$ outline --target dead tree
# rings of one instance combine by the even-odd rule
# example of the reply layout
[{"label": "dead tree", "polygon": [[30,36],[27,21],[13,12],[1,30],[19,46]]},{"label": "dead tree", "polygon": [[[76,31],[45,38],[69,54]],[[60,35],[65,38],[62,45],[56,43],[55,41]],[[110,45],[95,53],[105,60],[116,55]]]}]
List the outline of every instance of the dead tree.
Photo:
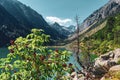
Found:
[{"label": "dead tree", "polygon": [[79,65],[84,69],[85,69],[85,68],[82,63],[79,56],[80,50],[80,41],[79,36],[80,28],[78,16],[76,16],[75,20],[76,18],[76,21],[77,25],[76,23],[77,30],[76,31],[77,45],[76,56],[76,59]]},{"label": "dead tree", "polygon": [[[82,63],[84,62],[80,60],[80,53],[79,55],[80,51],[80,40],[79,36],[81,36],[79,34],[81,30],[80,31],[80,26],[78,17],[77,15],[75,19],[76,19],[77,26],[76,24],[77,29],[76,32],[76,36],[77,40],[76,40],[77,42],[76,46],[77,44],[77,49],[75,53],[76,56],[75,57],[78,63],[82,68],[82,70],[78,70],[78,73],[83,74],[86,78],[90,77],[89,78],[89,80],[94,80],[91,73],[93,66],[93,65],[90,61],[90,57],[89,48],[89,44],[86,46],[88,46],[88,50],[87,55],[86,55],[88,59],[85,60],[89,60],[88,61],[86,65]],[[78,69],[78,68],[77,67],[77,69]],[[88,80],[88,79],[87,79],[87,80]]]}]

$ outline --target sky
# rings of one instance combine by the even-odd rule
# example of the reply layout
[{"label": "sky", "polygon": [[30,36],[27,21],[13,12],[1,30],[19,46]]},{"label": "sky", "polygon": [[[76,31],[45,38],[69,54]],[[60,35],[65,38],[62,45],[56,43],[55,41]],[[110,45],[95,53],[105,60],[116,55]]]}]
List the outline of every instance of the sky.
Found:
[{"label": "sky", "polygon": [[64,26],[75,25],[75,16],[78,15],[79,17],[80,23],[81,23],[92,13],[96,10],[98,9],[107,3],[110,0],[17,0],[25,4],[35,10],[44,17],[45,20],[50,23],[58,22],[60,25]]}]

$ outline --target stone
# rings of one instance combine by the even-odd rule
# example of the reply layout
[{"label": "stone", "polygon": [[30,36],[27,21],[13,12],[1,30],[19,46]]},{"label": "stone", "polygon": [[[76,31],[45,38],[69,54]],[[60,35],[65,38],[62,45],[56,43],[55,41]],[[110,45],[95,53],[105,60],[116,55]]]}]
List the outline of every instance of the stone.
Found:
[{"label": "stone", "polygon": [[105,80],[105,77],[103,77],[99,80]]},{"label": "stone", "polygon": [[117,63],[120,59],[120,49],[116,49],[114,52],[115,54],[114,59]]},{"label": "stone", "polygon": [[110,58],[109,55],[103,55],[100,57],[104,60],[108,60]]},{"label": "stone", "polygon": [[109,54],[110,58],[114,58],[114,54],[112,50]]},{"label": "stone", "polygon": [[115,73],[119,71],[120,71],[120,65],[114,65],[116,66],[112,66],[109,70],[109,72],[105,74],[100,80],[106,80],[107,77],[107,80],[108,80],[109,77],[109,80],[120,80],[118,78],[110,76],[111,73],[110,72]]},{"label": "stone", "polygon": [[111,51],[107,53],[102,55],[96,59],[95,60],[93,73],[96,75],[101,76],[108,72],[111,67],[117,65],[117,64],[120,59],[120,48],[117,49],[113,51]]},{"label": "stone", "polygon": [[112,67],[108,70],[111,71],[120,71],[120,65],[117,65]]}]

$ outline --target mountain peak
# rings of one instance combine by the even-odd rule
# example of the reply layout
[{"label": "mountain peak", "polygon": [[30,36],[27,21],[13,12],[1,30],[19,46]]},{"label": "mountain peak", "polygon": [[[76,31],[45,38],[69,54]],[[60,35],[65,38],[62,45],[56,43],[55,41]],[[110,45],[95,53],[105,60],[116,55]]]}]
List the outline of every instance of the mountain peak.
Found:
[{"label": "mountain peak", "polygon": [[60,26],[56,21],[53,25]]},{"label": "mountain peak", "polygon": [[119,3],[120,5],[120,0],[110,0],[110,2],[112,2]]}]

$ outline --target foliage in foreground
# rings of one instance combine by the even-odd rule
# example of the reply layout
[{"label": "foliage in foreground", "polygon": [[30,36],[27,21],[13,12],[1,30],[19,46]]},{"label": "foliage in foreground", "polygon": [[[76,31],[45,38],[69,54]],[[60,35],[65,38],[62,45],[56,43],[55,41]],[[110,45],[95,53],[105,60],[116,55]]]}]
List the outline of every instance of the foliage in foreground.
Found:
[{"label": "foliage in foreground", "polygon": [[20,37],[15,40],[16,41],[11,41],[11,46],[9,46],[10,53],[7,56],[7,58],[4,58],[0,59],[0,79],[5,80],[46,80],[54,77],[55,80],[59,78],[59,79],[63,77],[62,76],[66,75],[66,71],[67,72],[71,73],[70,72],[74,71],[73,67],[71,63],[70,64],[66,64],[66,63],[69,59],[70,53],[67,51],[61,51],[57,50],[55,51],[49,50],[44,46],[44,43],[49,41],[49,36],[44,34],[42,30],[34,29],[32,29],[32,33],[26,36],[26,38]]}]

